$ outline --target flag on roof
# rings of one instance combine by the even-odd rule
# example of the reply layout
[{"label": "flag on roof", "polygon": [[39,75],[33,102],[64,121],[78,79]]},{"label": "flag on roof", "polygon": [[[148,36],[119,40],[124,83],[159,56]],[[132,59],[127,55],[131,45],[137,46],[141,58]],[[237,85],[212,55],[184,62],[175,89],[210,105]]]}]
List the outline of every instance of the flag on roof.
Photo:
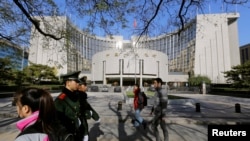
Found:
[{"label": "flag on roof", "polygon": [[134,28],[136,28],[137,24],[137,22],[135,18],[133,24]]}]

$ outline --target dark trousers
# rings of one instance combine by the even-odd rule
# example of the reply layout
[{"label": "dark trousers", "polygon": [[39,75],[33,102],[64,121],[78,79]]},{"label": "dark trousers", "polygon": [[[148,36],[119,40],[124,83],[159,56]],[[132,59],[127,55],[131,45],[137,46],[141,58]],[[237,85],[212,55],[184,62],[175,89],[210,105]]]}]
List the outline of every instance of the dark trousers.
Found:
[{"label": "dark trousers", "polygon": [[74,136],[74,141],[82,141],[84,136],[84,130],[85,130],[83,126],[82,124],[78,129],[77,128],[73,134]]},{"label": "dark trousers", "polygon": [[165,120],[164,120],[160,117],[155,117],[152,121],[152,128],[154,132],[155,138],[156,136],[156,141],[161,141],[160,135],[159,133],[158,126],[159,124],[161,128],[164,136],[164,141],[168,141],[169,139],[167,127]]}]

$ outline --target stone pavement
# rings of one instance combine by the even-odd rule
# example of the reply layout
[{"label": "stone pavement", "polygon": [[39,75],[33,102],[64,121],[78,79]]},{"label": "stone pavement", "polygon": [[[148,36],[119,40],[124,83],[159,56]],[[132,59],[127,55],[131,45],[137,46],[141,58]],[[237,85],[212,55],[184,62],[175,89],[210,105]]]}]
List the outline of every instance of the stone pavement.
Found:
[{"label": "stone pavement", "polygon": [[[184,97],[188,99],[183,99],[169,100],[168,111],[168,117],[164,119],[168,122],[169,141],[207,141],[207,125],[212,124],[243,124],[250,123],[250,99],[211,95],[191,94],[171,94]],[[101,123],[96,123],[92,120],[89,120],[90,141],[154,141],[155,139],[152,130],[149,128],[145,130],[141,127],[135,129],[131,123],[133,116],[132,99],[124,99],[123,93],[88,92],[88,100],[100,115],[101,119]],[[11,98],[0,99],[0,109],[1,107],[0,116],[0,141],[13,140],[18,133],[15,127],[15,123],[17,120],[15,107],[10,106],[11,102],[10,103]],[[143,110],[141,114],[146,120],[150,120],[153,117],[149,115],[151,107],[151,99],[149,99],[149,105]],[[235,110],[235,105],[236,103],[240,104],[241,113],[237,113]],[[123,101],[122,110],[118,110],[118,101]],[[198,102],[200,105],[200,112],[196,112],[197,104]],[[53,93],[54,98],[59,93]]]}]

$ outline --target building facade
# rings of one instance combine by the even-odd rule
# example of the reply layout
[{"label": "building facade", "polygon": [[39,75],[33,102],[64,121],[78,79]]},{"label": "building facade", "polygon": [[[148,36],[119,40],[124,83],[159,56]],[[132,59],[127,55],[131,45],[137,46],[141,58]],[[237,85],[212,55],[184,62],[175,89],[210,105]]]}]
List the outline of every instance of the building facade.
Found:
[{"label": "building facade", "polygon": [[139,84],[144,86],[150,84],[151,84],[153,78],[159,77],[163,79],[164,82],[168,82],[168,59],[167,55],[161,52],[153,50],[145,49],[138,49],[134,50],[128,49],[121,50],[113,49],[114,50],[109,50],[96,53],[93,57],[92,64],[92,80],[94,83],[105,84],[111,84],[117,82],[121,86],[126,85],[126,86],[135,84]]},{"label": "building facade", "polygon": [[[105,37],[106,38],[101,37],[97,37],[86,33],[82,31],[72,24],[67,17],[64,16],[60,17],[44,17],[41,21],[41,28],[53,34],[58,34],[58,37],[60,37],[60,32],[66,33],[65,37],[64,37],[59,40],[54,40],[48,37],[45,37],[38,32],[33,26],[31,30],[30,47],[30,52],[29,61],[36,64],[40,64],[47,65],[57,68],[58,72],[57,76],[71,72],[76,71],[91,71],[91,61],[94,54],[98,52],[110,49],[117,47],[117,43],[123,41],[123,38],[118,36],[113,38]],[[50,23],[52,26],[46,26],[46,23]],[[42,21],[45,20],[46,22]]]},{"label": "building facade", "polygon": [[243,64],[248,61],[250,60],[250,44],[247,44],[240,47],[240,56],[241,64]]},{"label": "building facade", "polygon": [[[131,40],[123,40],[123,36],[101,37],[93,36],[82,31],[70,22],[67,17],[56,17],[54,29],[59,28],[67,31],[67,38],[64,38],[59,41],[43,38],[33,27],[32,30],[33,35],[30,42],[31,44],[29,61],[39,64],[46,64],[58,68],[58,75],[65,74],[72,71],[82,70],[91,72],[91,78],[88,78],[94,82],[101,81],[106,84],[108,78],[103,75],[101,80],[92,77],[98,76],[93,60],[95,54],[105,51],[118,50],[116,51],[127,50],[135,50],[144,49],[149,51],[147,52],[157,51],[167,55],[167,68],[165,68],[166,74],[169,72],[177,72],[183,74],[185,77],[175,76],[164,76],[167,83],[168,82],[186,82],[189,75],[200,75],[209,77],[212,81],[212,83],[225,83],[223,72],[230,70],[232,66],[240,64],[238,35],[237,20],[240,14],[236,13],[224,13],[222,14],[209,14],[197,15],[190,23],[186,25],[183,31],[177,31],[155,37],[150,37],[144,36],[139,38],[135,36],[131,37]],[[55,17],[46,17],[46,21],[53,22]],[[112,66],[115,70],[120,69],[120,63]],[[164,59],[159,62],[165,62],[166,60]],[[178,73],[170,73],[174,75]],[[132,72],[136,74],[139,72]],[[113,60],[115,62],[119,60]],[[137,53],[141,55],[140,52]]]},{"label": "building facade", "polygon": [[28,52],[27,48],[21,47],[6,40],[0,40],[0,58],[9,58],[11,61],[11,65],[14,67],[11,69],[19,70],[23,70],[27,65],[28,67]]}]

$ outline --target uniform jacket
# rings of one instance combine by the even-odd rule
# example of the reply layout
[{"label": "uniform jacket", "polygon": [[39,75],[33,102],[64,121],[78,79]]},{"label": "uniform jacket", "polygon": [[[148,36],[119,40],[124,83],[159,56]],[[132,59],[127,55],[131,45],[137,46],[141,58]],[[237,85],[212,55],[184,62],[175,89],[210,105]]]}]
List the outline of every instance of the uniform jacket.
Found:
[{"label": "uniform jacket", "polygon": [[[41,128],[37,130],[34,131],[38,131],[34,133],[21,134],[24,133],[30,129],[31,128],[35,128],[37,126],[30,126],[32,125],[37,121],[39,113],[37,110],[36,112],[35,112],[30,116],[23,119],[17,122],[16,127],[22,132],[16,137],[15,141],[49,141],[48,136],[47,134],[43,133]],[[31,129],[33,130],[35,129]]]},{"label": "uniform jacket", "polygon": [[88,104],[87,97],[87,93],[80,91],[78,91],[79,98],[80,102],[80,106],[82,107],[80,107],[82,114],[83,112],[82,118],[84,131],[84,135],[88,135],[89,133],[88,124],[87,120],[92,118],[93,119],[96,121],[98,121],[100,119],[99,115],[89,103]]},{"label": "uniform jacket", "polygon": [[99,115],[89,103],[87,100],[87,94],[86,92],[78,91],[80,103],[81,105],[81,109],[84,114],[84,117],[82,118],[88,119],[92,118],[93,119],[96,121],[99,120],[100,116],[99,118]]},{"label": "uniform jacket", "polygon": [[80,105],[79,98],[76,92],[72,92],[66,88],[65,87],[62,91],[62,92],[55,100],[55,105],[57,112],[57,118],[58,118],[60,123],[65,126],[67,130],[70,132],[75,136],[77,136],[77,138],[82,138],[83,134],[82,119],[81,120],[82,115],[80,109]]}]

